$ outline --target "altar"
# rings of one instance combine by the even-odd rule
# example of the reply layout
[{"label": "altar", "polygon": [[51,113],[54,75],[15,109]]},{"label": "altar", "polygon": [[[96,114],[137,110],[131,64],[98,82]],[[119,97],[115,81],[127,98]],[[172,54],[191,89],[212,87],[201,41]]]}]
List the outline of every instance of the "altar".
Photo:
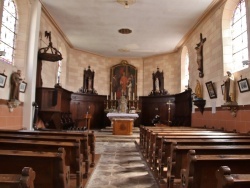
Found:
[{"label": "altar", "polygon": [[111,123],[111,127],[113,127],[113,135],[132,135],[133,133],[134,120],[138,118],[139,117],[138,114],[134,113],[108,113],[107,116],[110,119]]}]

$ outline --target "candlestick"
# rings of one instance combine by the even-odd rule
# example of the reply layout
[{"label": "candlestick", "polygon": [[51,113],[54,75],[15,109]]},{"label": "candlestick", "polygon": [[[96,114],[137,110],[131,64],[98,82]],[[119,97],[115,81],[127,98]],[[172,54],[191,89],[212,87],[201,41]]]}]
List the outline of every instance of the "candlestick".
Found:
[{"label": "candlestick", "polygon": [[133,101],[134,99],[134,92],[133,94]]},{"label": "candlestick", "polygon": [[116,91],[115,93],[115,101],[116,99]]}]

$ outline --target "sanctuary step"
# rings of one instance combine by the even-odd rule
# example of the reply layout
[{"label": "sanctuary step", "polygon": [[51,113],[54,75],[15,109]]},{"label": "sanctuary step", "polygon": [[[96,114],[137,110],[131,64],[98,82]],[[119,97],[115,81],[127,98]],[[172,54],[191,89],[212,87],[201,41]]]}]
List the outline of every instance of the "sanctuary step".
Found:
[{"label": "sanctuary step", "polygon": [[[114,127],[108,126],[110,127],[105,127],[105,129],[102,129],[99,131],[104,132],[111,132],[112,134],[113,128]],[[138,133],[139,135],[140,129],[138,127],[134,127],[133,130],[134,133]]]},{"label": "sanctuary step", "polygon": [[139,128],[135,127],[134,129],[133,127],[133,134],[131,135],[113,135],[113,128],[111,127],[106,127],[105,129],[97,130],[95,130],[96,141],[98,142],[101,141],[108,141],[127,142],[138,142],[139,140]]}]

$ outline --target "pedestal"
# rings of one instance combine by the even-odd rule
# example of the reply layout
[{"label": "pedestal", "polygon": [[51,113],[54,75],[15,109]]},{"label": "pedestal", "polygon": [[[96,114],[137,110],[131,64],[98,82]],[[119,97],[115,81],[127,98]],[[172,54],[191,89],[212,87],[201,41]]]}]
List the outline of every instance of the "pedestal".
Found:
[{"label": "pedestal", "polygon": [[120,113],[108,113],[107,116],[111,121],[111,125],[113,128],[113,135],[132,135],[133,133],[134,120],[139,117],[138,114]]},{"label": "pedestal", "polygon": [[133,133],[133,128],[134,120],[132,119],[113,119],[112,121],[113,131],[113,135],[132,135]]}]

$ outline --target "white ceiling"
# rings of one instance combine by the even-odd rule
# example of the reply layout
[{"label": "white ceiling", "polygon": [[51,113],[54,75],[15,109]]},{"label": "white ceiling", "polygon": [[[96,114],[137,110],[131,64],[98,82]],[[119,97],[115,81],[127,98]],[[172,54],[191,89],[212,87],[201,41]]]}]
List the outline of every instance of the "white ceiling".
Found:
[{"label": "white ceiling", "polygon": [[[74,48],[100,55],[107,57],[145,57],[165,53],[173,52],[185,36],[194,26],[197,22],[218,0],[138,0],[127,8],[120,4],[115,0],[40,0],[46,9],[62,31],[69,42]],[[132,30],[132,33],[128,35],[117,33],[120,28],[128,28]]]}]

